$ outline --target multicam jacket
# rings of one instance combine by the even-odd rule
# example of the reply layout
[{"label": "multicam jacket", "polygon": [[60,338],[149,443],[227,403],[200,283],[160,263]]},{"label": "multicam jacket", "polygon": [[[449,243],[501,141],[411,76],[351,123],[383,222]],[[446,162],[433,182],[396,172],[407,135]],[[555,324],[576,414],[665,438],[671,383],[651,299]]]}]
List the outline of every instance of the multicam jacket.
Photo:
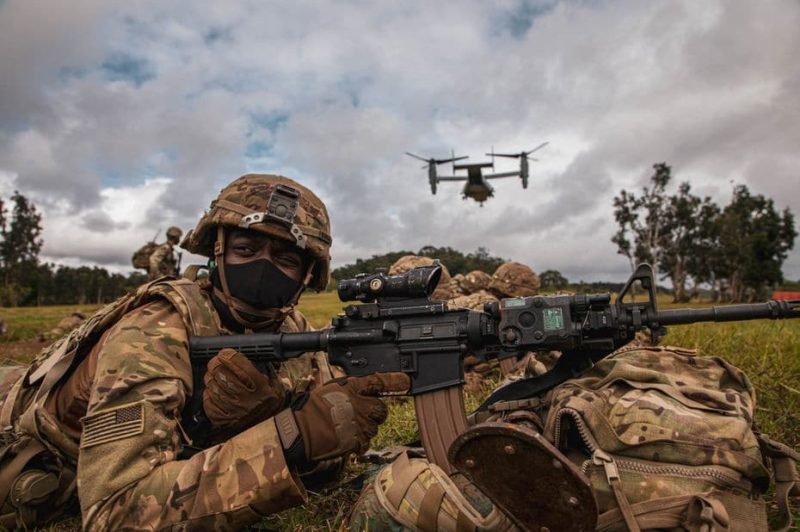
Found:
[{"label": "multicam jacket", "polygon": [[149,279],[153,280],[163,276],[170,276],[175,277],[178,275],[177,266],[177,260],[173,248],[173,244],[168,241],[160,245],[154,250],[149,259]]},{"label": "multicam jacket", "polygon": [[[188,348],[188,335],[201,326],[208,332],[226,333],[206,292],[193,283],[185,280],[151,283],[139,297],[142,304],[125,314],[103,332],[91,349],[44,401],[46,417],[53,419],[64,436],[62,442],[46,441],[46,445],[77,464],[77,487],[85,529],[162,529],[177,525],[217,529],[237,529],[259,520],[263,516],[304,502],[305,489],[286,462],[273,418],[259,423],[229,439],[184,459],[182,452],[185,442],[180,415],[193,387]],[[324,353],[310,354],[287,366],[282,376],[287,381],[314,374],[321,382],[332,377]],[[287,332],[311,330],[301,313],[293,312],[280,328]],[[0,402],[11,388],[0,383]],[[16,403],[28,402],[30,394],[22,391]],[[176,285],[191,297],[174,297]],[[26,408],[14,407],[15,416]],[[19,376],[19,371],[4,374]]]}]

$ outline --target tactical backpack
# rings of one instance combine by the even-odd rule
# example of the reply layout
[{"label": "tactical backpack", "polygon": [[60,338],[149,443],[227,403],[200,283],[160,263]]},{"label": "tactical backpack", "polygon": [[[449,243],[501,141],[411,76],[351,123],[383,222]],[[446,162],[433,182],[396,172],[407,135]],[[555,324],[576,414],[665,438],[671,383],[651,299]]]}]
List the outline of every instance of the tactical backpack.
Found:
[{"label": "tactical backpack", "polygon": [[153,241],[149,241],[135,252],[132,256],[132,264],[134,268],[140,269],[149,270],[150,265],[149,261],[151,256],[160,245]]},{"label": "tactical backpack", "polygon": [[798,453],[761,435],[754,430],[755,391],[744,373],[718,357],[700,357],[693,351],[672,347],[630,348],[599,362],[591,370],[555,388],[550,397],[544,435],[584,470],[594,488],[600,512],[597,529],[604,531],[654,529],[702,531],[767,531],[767,508],[761,496],[769,486],[770,474],[767,468],[771,460],[775,474],[777,502],[790,526],[787,498],[790,493],[800,493],[795,463]]}]

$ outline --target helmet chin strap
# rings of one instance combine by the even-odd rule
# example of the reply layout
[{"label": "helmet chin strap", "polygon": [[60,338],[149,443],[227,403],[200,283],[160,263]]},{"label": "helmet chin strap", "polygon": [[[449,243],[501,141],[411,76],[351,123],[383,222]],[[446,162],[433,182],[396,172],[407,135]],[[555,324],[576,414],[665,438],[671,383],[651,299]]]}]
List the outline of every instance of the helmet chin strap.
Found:
[{"label": "helmet chin strap", "polygon": [[[223,301],[230,311],[233,318],[249,332],[253,330],[263,329],[272,326],[280,326],[288,314],[292,312],[303,291],[305,290],[312,278],[315,261],[311,262],[306,272],[303,282],[288,304],[280,308],[259,309],[231,295],[226,278],[224,258],[226,241],[225,230],[221,225],[217,227],[217,237],[214,247],[214,255],[217,266],[222,291],[214,287],[214,294]],[[242,313],[266,319],[258,321],[251,321],[242,316]]]}]

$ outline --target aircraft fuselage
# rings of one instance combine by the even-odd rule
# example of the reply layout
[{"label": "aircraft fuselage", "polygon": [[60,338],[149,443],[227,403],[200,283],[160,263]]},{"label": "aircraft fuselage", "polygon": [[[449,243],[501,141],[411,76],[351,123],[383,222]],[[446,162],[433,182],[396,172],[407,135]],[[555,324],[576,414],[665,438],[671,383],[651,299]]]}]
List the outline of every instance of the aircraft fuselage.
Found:
[{"label": "aircraft fuselage", "polygon": [[480,203],[482,203],[493,196],[494,189],[486,180],[482,175],[483,168],[490,168],[494,165],[490,163],[477,163],[473,164],[469,164],[455,165],[454,169],[458,170],[461,169],[467,170],[467,181],[462,190],[462,194],[465,199],[469,197]]}]

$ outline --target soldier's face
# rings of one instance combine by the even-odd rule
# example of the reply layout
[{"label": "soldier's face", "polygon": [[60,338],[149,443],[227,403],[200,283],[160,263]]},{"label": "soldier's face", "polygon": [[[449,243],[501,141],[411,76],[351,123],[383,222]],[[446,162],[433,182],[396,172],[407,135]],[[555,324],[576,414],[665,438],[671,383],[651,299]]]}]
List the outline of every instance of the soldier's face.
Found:
[{"label": "soldier's face", "polygon": [[259,232],[241,229],[236,229],[231,232],[226,240],[226,249],[224,259],[227,264],[241,264],[261,259],[266,259],[270,261],[286,275],[294,280],[299,282],[305,273],[307,261],[304,252],[288,242],[274,238]]}]

